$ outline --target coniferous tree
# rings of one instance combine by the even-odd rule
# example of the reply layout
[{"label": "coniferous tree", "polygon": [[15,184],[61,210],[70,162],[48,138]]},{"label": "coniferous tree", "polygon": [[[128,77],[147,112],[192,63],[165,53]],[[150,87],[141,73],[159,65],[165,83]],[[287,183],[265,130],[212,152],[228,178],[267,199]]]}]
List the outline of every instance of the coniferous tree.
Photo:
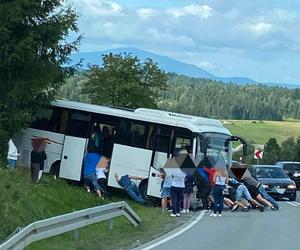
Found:
[{"label": "coniferous tree", "polygon": [[75,66],[66,66],[70,53],[76,49],[80,41],[80,37],[72,41],[67,40],[69,32],[78,32],[77,22],[77,16],[73,9],[64,5],[64,0],[17,0],[13,1],[1,1],[0,6],[0,103],[0,145],[7,145],[7,138],[23,127],[30,121],[37,110],[54,98],[56,92],[65,79],[74,73]]}]

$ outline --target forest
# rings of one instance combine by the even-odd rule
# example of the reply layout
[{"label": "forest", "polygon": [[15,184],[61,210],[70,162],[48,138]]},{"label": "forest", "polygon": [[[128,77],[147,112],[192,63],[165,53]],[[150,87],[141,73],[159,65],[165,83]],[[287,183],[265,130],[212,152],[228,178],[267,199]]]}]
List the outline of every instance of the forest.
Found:
[{"label": "forest", "polygon": [[[222,119],[240,119],[271,120],[294,119],[300,119],[300,89],[291,89],[280,87],[268,86],[260,84],[239,85],[237,84],[227,84],[220,82],[206,79],[194,78],[169,73],[167,83],[168,89],[157,91],[156,107],[159,109],[194,115]],[[87,74],[81,72],[74,77],[67,80],[60,90],[58,97],[85,102],[89,102],[89,98],[81,92],[84,85],[88,80]],[[143,106],[147,108],[147,103]]]}]

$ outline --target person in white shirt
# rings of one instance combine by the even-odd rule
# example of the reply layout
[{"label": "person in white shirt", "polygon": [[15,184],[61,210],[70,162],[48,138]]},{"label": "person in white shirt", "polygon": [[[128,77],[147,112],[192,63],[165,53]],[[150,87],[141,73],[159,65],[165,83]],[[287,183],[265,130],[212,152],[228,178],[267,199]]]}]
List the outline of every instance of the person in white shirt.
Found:
[{"label": "person in white shirt", "polygon": [[177,168],[172,169],[171,174],[172,179],[171,190],[172,210],[171,218],[172,217],[178,217],[180,216],[180,212],[181,202],[183,199],[183,193],[185,186],[185,180],[186,174],[187,173],[183,172],[179,167]]},{"label": "person in white shirt", "polygon": [[8,163],[8,169],[10,170],[14,170],[14,168],[15,168],[18,157],[21,154],[19,154],[15,145],[12,140],[11,138],[8,143],[8,153],[7,157]]}]

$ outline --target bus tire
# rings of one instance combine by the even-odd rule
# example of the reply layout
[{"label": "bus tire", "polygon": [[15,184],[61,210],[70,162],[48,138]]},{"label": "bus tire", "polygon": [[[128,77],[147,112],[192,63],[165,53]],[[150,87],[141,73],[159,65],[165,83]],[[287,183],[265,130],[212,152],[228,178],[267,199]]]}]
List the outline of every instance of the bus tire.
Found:
[{"label": "bus tire", "polygon": [[53,175],[54,180],[55,179],[59,178],[60,166],[60,161],[56,161],[56,162],[52,164],[50,171],[50,174]]},{"label": "bus tire", "polygon": [[150,196],[147,195],[148,184],[148,180],[144,180],[140,183],[139,188],[139,189],[143,198],[146,202],[146,203],[151,205],[155,205],[159,204],[159,199],[154,197]]}]

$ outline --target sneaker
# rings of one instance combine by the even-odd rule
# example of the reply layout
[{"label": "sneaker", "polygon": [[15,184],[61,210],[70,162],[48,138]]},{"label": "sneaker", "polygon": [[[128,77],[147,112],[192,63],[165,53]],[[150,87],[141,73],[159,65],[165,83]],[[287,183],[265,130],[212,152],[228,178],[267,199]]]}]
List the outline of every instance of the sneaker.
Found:
[{"label": "sneaker", "polygon": [[272,205],[271,210],[275,211],[280,209],[278,208],[280,207],[273,206]]},{"label": "sneaker", "polygon": [[239,206],[240,205],[237,204],[233,205],[233,206],[231,210],[231,212],[233,212],[237,210]]},{"label": "sneaker", "polygon": [[172,214],[174,213],[170,214],[171,217],[176,217],[176,214]]},{"label": "sneaker", "polygon": [[220,217],[223,215],[219,214],[217,215]]},{"label": "sneaker", "polygon": [[184,209],[179,212],[183,214],[187,213],[187,211],[188,210]]},{"label": "sneaker", "polygon": [[178,213],[177,212],[176,217],[180,217],[180,213]]},{"label": "sneaker", "polygon": [[213,213],[209,216],[212,217],[217,217],[217,214]]},{"label": "sneaker", "polygon": [[264,206],[260,206],[259,208],[260,212],[264,212]]},{"label": "sneaker", "polygon": [[188,210],[187,208],[186,213],[190,213],[189,208]]}]

